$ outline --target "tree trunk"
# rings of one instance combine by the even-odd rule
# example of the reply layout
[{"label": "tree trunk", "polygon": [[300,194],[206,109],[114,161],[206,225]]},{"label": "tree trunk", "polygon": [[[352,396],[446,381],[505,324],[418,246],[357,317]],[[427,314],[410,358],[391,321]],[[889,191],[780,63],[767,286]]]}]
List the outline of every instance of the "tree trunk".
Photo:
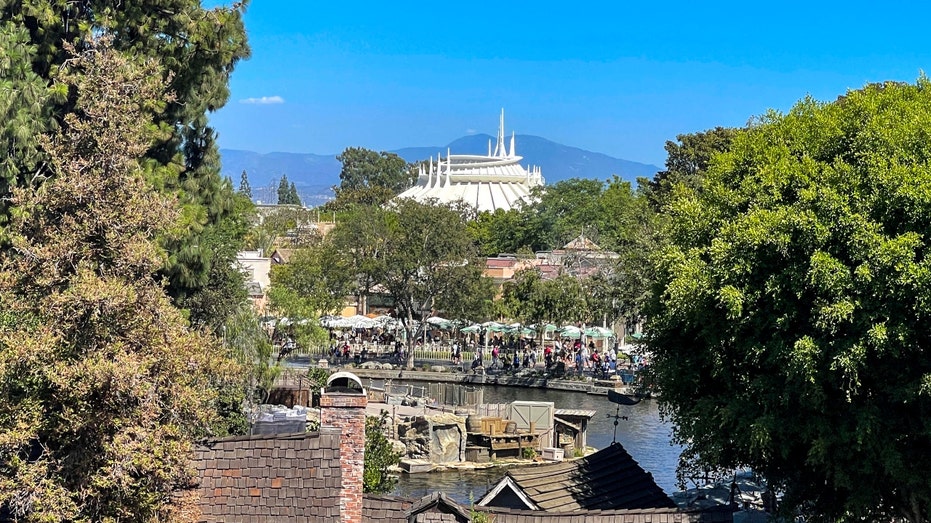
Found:
[{"label": "tree trunk", "polygon": [[406,328],[407,338],[406,342],[408,347],[406,360],[406,370],[414,370],[414,338],[416,333],[413,331],[412,326],[413,320],[411,308],[408,308],[407,313],[407,323]]}]

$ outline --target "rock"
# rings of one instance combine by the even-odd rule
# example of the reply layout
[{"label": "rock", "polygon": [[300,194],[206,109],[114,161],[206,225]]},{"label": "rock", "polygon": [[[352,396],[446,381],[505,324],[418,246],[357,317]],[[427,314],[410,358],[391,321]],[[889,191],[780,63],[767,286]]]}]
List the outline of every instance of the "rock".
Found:
[{"label": "rock", "polygon": [[467,436],[465,426],[465,418],[451,413],[445,413],[426,417],[415,417],[398,424],[398,433],[400,441],[405,445],[407,457],[415,459],[426,459],[435,464],[458,463],[465,460],[465,449]]},{"label": "rock", "polygon": [[407,447],[403,441],[397,440],[389,440],[393,452],[401,454],[404,457],[407,453]]},{"label": "rock", "polygon": [[447,367],[439,365],[435,365],[430,367],[430,371],[433,372],[442,373],[449,372],[449,370]]}]

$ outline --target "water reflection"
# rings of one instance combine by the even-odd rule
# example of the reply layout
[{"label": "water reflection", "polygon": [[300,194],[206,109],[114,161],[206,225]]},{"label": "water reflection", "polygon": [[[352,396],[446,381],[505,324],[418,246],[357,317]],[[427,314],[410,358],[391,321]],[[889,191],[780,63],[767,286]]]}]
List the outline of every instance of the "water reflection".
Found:
[{"label": "water reflection", "polygon": [[[670,443],[671,427],[660,420],[656,401],[644,400],[635,406],[620,406],[620,415],[627,416],[629,420],[620,420],[617,429],[617,439],[634,459],[647,471],[652,473],[658,485],[668,494],[675,491],[675,469],[680,449]],[[528,389],[511,387],[485,386],[484,401],[488,403],[506,403],[517,400],[528,401],[552,401],[558,409],[580,409],[597,411],[589,425],[588,438],[589,445],[599,449],[606,447],[614,440],[614,416],[617,406],[609,402],[606,397],[580,393],[539,389]],[[477,499],[505,474],[501,468],[473,471],[450,471],[425,474],[402,475],[394,494],[417,498],[434,491],[441,491],[461,503],[468,504],[470,491]]]}]

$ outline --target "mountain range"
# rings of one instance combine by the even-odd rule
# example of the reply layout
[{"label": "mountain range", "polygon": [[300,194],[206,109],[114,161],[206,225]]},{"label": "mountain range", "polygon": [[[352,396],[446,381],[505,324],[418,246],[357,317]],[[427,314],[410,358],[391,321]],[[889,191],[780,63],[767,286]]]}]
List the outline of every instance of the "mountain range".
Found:
[{"label": "mountain range", "polygon": [[[337,154],[323,155],[308,153],[284,153],[276,152],[263,154],[245,150],[221,149],[222,174],[233,181],[234,187],[238,187],[241,173],[246,171],[255,201],[277,203],[277,187],[282,174],[294,182],[303,203],[309,207],[324,203],[333,196],[332,187],[339,184],[340,162],[336,160]],[[523,157],[522,164],[526,166],[539,166],[547,183],[552,183],[572,178],[609,179],[615,174],[627,181],[634,182],[639,177],[653,177],[661,167],[612,157],[604,154],[564,145],[533,135],[516,135],[516,154]],[[447,150],[454,154],[487,154],[489,140],[495,140],[487,134],[476,134],[462,137],[444,146],[405,148],[391,151],[411,163],[427,159],[438,154],[447,155]]]}]

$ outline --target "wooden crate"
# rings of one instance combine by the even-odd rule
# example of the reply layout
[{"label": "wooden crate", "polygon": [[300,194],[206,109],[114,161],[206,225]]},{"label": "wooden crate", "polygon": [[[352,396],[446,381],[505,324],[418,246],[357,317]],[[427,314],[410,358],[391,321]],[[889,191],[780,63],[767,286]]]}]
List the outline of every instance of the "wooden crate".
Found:
[{"label": "wooden crate", "polygon": [[484,417],[481,421],[481,429],[483,434],[494,434],[503,433],[506,423],[501,417]]}]

